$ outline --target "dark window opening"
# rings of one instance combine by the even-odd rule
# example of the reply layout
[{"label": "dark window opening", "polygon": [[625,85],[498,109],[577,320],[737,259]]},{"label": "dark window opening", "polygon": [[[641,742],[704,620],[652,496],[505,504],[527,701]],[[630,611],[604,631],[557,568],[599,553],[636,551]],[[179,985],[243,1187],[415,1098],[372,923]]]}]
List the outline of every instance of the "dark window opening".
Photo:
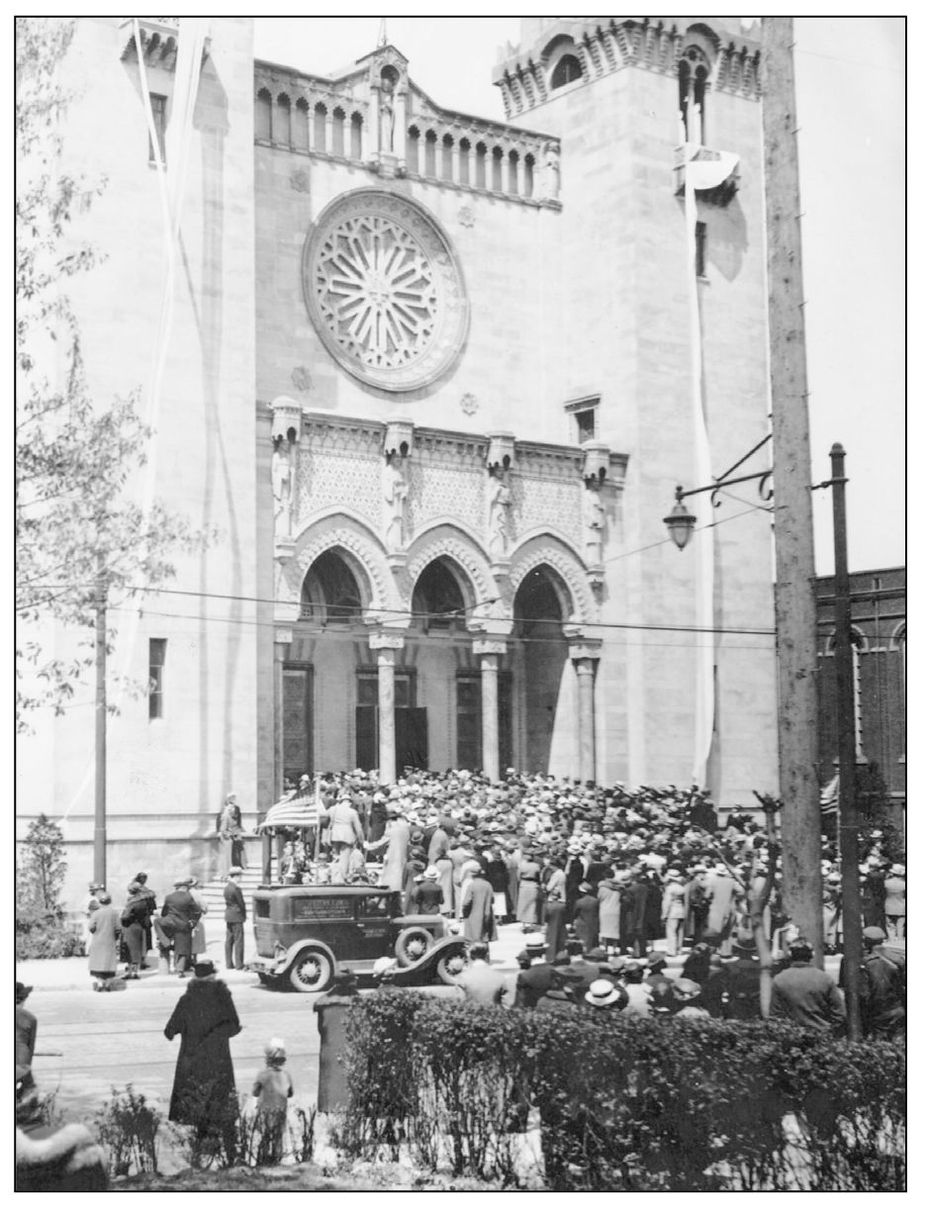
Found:
[{"label": "dark window opening", "polygon": [[578,433],[578,440],[580,444],[594,439],[596,435],[596,409],[590,408],[575,413],[575,417]]},{"label": "dark window opening", "polygon": [[575,55],[566,54],[558,61],[552,75],[551,88],[556,89],[581,78],[582,74],[581,64]]},{"label": "dark window opening", "polygon": [[412,598],[412,609],[414,624],[426,631],[455,629],[465,624],[465,602],[457,580],[445,564],[438,560],[427,566],[416,582]]},{"label": "dark window opening", "polygon": [[482,763],[481,744],[481,679],[479,673],[466,673],[458,674],[456,687],[457,691],[456,711],[457,719],[457,767],[465,769],[479,769]]},{"label": "dark window opening", "polygon": [[[166,129],[167,97],[162,95],[151,93],[149,96],[157,142],[157,146],[159,157],[162,163],[166,163]],[[149,134],[149,161],[155,162],[156,158],[154,147]]]},{"label": "dark window opening", "polygon": [[149,639],[149,719],[159,719],[163,717],[164,711],[164,671],[166,655],[166,639]]},{"label": "dark window opening", "polygon": [[359,586],[353,573],[344,560],[334,550],[323,552],[312,565],[303,582],[300,617],[319,621],[326,625],[351,622],[362,617],[362,600]]},{"label": "dark window opening", "polygon": [[695,229],[695,245],[696,275],[699,277],[706,277],[706,260],[707,228],[706,223],[697,221]]}]

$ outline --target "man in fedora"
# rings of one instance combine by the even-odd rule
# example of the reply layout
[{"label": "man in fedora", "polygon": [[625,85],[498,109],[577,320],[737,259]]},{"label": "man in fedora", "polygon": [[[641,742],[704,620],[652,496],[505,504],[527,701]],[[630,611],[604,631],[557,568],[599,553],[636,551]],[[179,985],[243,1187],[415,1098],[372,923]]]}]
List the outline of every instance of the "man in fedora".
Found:
[{"label": "man in fedora", "polygon": [[192,954],[191,945],[193,928],[198,921],[201,913],[196,902],[189,891],[191,881],[187,876],[175,881],[173,891],[166,895],[161,911],[160,930],[173,944],[175,972],[183,979],[187,976]]},{"label": "man in fedora", "polygon": [[530,961],[530,967],[518,973],[516,983],[515,1006],[534,1009],[538,1001],[550,988],[554,981],[553,966],[546,960],[546,940],[542,934],[527,934],[525,941],[525,949]]},{"label": "man in fedora", "polygon": [[226,933],[225,940],[225,964],[227,969],[244,970],[244,924],[247,916],[245,899],[240,886],[240,880],[243,870],[237,866],[233,866],[229,871],[224,889]]},{"label": "man in fedora", "polygon": [[725,1003],[724,1017],[736,1020],[753,1020],[761,1018],[760,978],[761,970],[754,938],[740,930],[733,940],[733,959],[723,965],[726,986],[723,998]]}]

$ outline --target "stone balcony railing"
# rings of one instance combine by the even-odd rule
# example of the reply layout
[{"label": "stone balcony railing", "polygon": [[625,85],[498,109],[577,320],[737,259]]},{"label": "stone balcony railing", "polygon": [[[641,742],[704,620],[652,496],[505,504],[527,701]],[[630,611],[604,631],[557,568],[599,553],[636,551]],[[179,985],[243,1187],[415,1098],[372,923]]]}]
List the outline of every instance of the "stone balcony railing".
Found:
[{"label": "stone balcony railing", "polygon": [[[391,154],[396,175],[434,182],[440,186],[501,196],[527,204],[559,207],[559,143],[552,136],[438,108],[424,93],[411,84],[403,96]],[[255,142],[318,158],[360,164],[374,171],[383,171],[383,156],[376,145],[375,108],[370,102],[365,73],[356,72],[335,80],[296,72],[259,61],[255,66]]]}]

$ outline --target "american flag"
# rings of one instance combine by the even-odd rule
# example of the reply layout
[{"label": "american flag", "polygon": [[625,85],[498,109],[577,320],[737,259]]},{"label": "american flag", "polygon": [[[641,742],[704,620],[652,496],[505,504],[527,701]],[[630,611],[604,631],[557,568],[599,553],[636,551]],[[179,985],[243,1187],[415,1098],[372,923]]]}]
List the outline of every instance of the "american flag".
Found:
[{"label": "american flag", "polygon": [[282,799],[269,809],[263,821],[257,826],[257,831],[272,828],[314,828],[318,826],[320,806],[313,793],[309,796]]}]

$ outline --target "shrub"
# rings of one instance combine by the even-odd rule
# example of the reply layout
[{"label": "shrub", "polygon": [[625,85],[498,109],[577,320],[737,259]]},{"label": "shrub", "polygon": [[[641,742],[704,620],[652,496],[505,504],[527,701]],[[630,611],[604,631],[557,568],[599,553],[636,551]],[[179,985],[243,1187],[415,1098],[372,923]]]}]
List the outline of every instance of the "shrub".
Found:
[{"label": "shrub", "polygon": [[592,1016],[579,1009],[564,1013],[523,1012],[425,1000],[413,993],[392,991],[360,1000],[348,1017],[348,1081],[350,1096],[342,1140],[353,1154],[374,1160],[383,1146],[406,1142],[415,1158],[431,1167],[447,1163],[455,1173],[508,1182],[515,1180],[513,1134],[525,1130],[528,1107],[538,1109],[547,1187],[574,1190],[881,1190],[901,1188],[904,1180],[904,1047],[890,1044],[855,1044],[780,1024]]},{"label": "shrub", "polygon": [[113,1087],[111,1099],[96,1116],[95,1123],[99,1141],[108,1150],[110,1175],[114,1177],[143,1172],[157,1172],[157,1137],[163,1118],[160,1112],[148,1104],[144,1095],[134,1093],[132,1085],[128,1085],[122,1094]]},{"label": "shrub", "polygon": [[68,957],[80,954],[84,948],[81,939],[68,925],[60,913],[47,911],[34,905],[19,910],[16,919],[16,959],[55,958]]}]

